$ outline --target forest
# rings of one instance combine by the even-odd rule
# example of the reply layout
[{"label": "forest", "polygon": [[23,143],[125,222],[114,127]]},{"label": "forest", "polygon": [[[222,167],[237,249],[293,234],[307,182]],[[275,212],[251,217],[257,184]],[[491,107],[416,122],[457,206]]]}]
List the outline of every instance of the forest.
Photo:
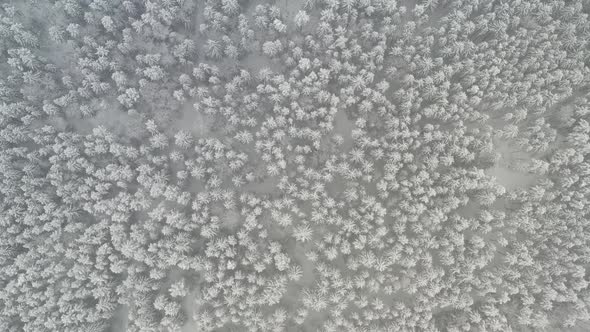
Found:
[{"label": "forest", "polygon": [[0,332],[525,332],[590,331],[590,0],[4,0],[0,4]]}]

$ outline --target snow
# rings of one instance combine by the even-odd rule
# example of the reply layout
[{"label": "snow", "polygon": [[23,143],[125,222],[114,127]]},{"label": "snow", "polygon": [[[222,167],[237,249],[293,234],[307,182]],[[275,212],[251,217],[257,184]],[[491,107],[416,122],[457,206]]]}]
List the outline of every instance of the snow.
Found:
[{"label": "snow", "polygon": [[127,331],[128,320],[128,316],[129,310],[127,305],[121,305],[116,311],[113,318],[111,323],[109,332],[123,332]]},{"label": "snow", "polygon": [[500,153],[500,159],[493,167],[486,170],[486,174],[490,175],[497,179],[498,182],[508,190],[525,189],[534,184],[538,177],[536,175],[524,172],[518,170],[518,164],[530,161],[533,156],[532,154],[524,152],[512,141],[501,139],[496,139],[494,152]]},{"label": "snow", "polygon": [[339,135],[340,135],[344,138],[343,143],[341,149],[344,151],[348,151],[352,147],[353,143],[353,139],[351,133],[355,129],[355,125],[353,121],[349,119],[345,111],[340,110],[335,114],[334,127],[334,132]]},{"label": "snow", "polygon": [[185,130],[193,134],[196,139],[200,138],[211,137],[213,133],[211,132],[212,120],[204,114],[194,108],[194,99],[183,103],[178,116],[174,118],[168,127],[171,135],[174,131]]}]

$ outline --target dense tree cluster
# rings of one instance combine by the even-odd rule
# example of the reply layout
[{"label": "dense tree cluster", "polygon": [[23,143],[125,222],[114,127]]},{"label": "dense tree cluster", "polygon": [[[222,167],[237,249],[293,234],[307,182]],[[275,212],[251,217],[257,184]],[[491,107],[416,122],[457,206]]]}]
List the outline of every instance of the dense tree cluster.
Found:
[{"label": "dense tree cluster", "polygon": [[13,1],[0,5],[0,228],[0,331],[36,331],[527,331],[584,326],[590,319],[590,163],[590,1],[492,0],[310,0],[290,2],[258,0],[97,0]]}]

